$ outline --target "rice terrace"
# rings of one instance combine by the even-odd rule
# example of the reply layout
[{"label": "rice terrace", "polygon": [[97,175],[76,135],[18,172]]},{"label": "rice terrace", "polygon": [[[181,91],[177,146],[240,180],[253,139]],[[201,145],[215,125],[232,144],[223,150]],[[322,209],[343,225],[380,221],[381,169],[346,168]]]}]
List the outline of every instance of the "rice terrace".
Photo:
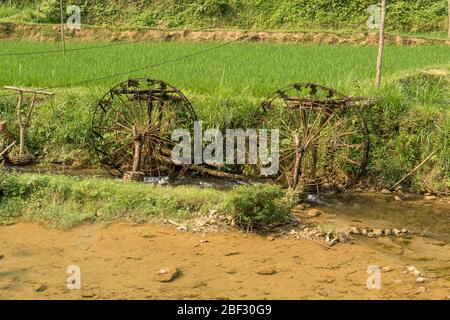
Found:
[{"label": "rice terrace", "polygon": [[[0,300],[32,299],[83,300],[231,300],[268,300],[260,306],[226,307],[228,314],[270,315],[272,300],[450,300],[450,0],[304,0],[152,0],[128,1],[4,0],[0,2]],[[179,315],[195,311],[180,303]]]}]

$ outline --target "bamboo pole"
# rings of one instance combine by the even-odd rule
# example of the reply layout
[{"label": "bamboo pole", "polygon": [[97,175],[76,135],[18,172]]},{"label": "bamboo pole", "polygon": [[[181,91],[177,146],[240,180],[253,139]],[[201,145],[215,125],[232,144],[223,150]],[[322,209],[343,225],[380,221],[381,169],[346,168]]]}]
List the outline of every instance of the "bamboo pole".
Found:
[{"label": "bamboo pole", "polygon": [[450,0],[448,0],[448,38],[450,41]]},{"label": "bamboo pole", "polygon": [[61,34],[62,50],[64,54],[65,52],[65,41],[64,24],[64,17],[63,8],[63,4],[62,0],[60,0],[60,8],[61,26]]},{"label": "bamboo pole", "polygon": [[386,12],[387,0],[382,0],[381,7],[381,17],[380,26],[379,45],[377,61],[376,74],[376,87],[380,87],[381,85],[382,68],[383,60],[384,47],[385,37],[385,28]]}]

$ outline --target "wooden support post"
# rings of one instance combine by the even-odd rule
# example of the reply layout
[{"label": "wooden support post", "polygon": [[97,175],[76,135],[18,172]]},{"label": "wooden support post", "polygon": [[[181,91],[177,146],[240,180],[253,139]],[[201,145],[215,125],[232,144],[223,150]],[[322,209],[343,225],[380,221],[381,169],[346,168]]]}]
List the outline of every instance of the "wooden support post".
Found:
[{"label": "wooden support post", "polygon": [[[19,93],[19,97],[16,109],[16,115],[18,123],[19,129],[19,161],[23,160],[26,153],[26,134],[31,122],[31,116],[35,106],[36,100],[38,94],[43,95],[52,96],[55,94],[48,92],[30,89],[21,88],[9,86],[5,86],[4,89],[15,91]],[[28,110],[24,110],[23,106],[25,98],[25,93],[31,93],[32,95]],[[7,130],[6,123],[0,123],[3,131]]]},{"label": "wooden support post", "polygon": [[379,41],[379,45],[377,61],[376,74],[376,87],[380,87],[381,85],[382,68],[383,60],[384,49],[385,35],[385,27],[387,0],[382,0],[381,13],[380,30]]},{"label": "wooden support post", "polygon": [[61,27],[61,34],[62,50],[64,54],[65,52],[65,38],[64,21],[63,3],[63,0],[60,0],[60,9]]}]

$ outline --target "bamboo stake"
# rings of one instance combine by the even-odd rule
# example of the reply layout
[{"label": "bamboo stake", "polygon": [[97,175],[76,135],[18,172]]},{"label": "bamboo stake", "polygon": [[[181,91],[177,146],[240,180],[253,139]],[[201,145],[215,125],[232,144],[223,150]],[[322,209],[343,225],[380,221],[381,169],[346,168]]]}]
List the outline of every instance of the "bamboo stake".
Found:
[{"label": "bamboo stake", "polygon": [[425,163],[438,151],[436,150],[435,150],[426,158],[417,166],[411,171],[396,183],[389,189],[392,190],[402,182],[408,177],[416,171]]},{"label": "bamboo stake", "polygon": [[376,72],[376,87],[380,87],[381,85],[382,68],[383,60],[384,47],[385,37],[385,31],[386,9],[386,5],[387,7],[386,1],[388,0],[382,0],[381,15],[380,27],[379,44]]},{"label": "bamboo stake", "polygon": [[2,151],[0,153],[0,158],[8,152],[10,148],[11,149],[16,143],[16,141],[15,141],[12,143]]},{"label": "bamboo stake", "polygon": [[64,22],[63,5],[62,0],[60,0],[60,7],[61,25],[61,32],[62,50],[64,54],[65,52],[65,39],[64,26]]}]

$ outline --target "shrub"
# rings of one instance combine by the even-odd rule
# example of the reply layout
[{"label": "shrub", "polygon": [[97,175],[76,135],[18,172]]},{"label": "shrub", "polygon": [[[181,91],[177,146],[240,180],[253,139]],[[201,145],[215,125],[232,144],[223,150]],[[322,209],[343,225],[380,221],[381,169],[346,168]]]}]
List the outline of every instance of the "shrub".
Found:
[{"label": "shrub", "polygon": [[284,199],[284,192],[279,186],[269,185],[262,186],[240,186],[235,188],[230,194],[226,202],[226,210],[230,212],[239,227],[249,230],[264,227],[276,223],[285,222],[290,215],[290,208]]}]

